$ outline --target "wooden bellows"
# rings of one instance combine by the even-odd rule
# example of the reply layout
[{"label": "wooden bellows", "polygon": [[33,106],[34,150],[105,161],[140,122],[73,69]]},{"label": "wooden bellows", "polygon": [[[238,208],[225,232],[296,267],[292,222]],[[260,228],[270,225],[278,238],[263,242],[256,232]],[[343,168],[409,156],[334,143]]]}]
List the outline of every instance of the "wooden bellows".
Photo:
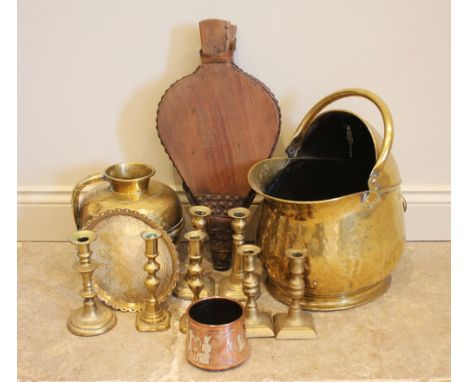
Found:
[{"label": "wooden bellows", "polygon": [[213,19],[199,22],[202,48],[200,52],[201,64],[193,73],[179,80],[170,87],[163,96],[160,102],[157,115],[157,129],[162,143],[182,178],[184,182],[184,187],[192,204],[208,205],[214,212],[208,223],[207,228],[210,239],[215,269],[227,269],[230,264],[231,238],[232,234],[227,209],[239,206],[249,207],[254,195],[247,182],[247,172],[253,164],[270,156],[276,144],[280,129],[280,112],[276,99],[266,86],[256,79],[244,72],[233,63],[233,55],[236,44],[236,26],[227,21]]}]

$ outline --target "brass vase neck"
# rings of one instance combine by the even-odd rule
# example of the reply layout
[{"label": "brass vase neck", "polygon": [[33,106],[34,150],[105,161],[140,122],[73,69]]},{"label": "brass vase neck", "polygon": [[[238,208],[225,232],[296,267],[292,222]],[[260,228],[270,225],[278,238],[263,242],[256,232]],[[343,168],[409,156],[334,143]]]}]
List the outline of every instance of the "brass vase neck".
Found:
[{"label": "brass vase neck", "polygon": [[143,193],[148,191],[149,183],[149,178],[142,180],[129,181],[127,180],[123,181],[111,179],[108,179],[111,185],[112,190],[119,193],[131,194],[136,193]]},{"label": "brass vase neck", "polygon": [[120,163],[107,168],[104,175],[106,180],[110,183],[112,190],[118,193],[131,194],[148,192],[150,178],[155,174],[155,170],[150,166],[140,163],[131,163]]}]

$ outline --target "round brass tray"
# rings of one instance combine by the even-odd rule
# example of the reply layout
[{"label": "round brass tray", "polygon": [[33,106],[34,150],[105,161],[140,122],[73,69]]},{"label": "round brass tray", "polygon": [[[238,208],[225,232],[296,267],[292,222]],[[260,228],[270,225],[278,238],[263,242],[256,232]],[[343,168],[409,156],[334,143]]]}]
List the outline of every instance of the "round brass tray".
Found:
[{"label": "round brass tray", "polygon": [[159,255],[156,260],[160,265],[160,269],[157,274],[160,284],[158,290],[159,302],[164,302],[173,291],[179,274],[179,264],[177,251],[169,235],[157,224],[145,216],[135,211],[124,209],[114,209],[97,215],[88,222],[83,229],[95,231],[97,238],[92,247],[93,259],[98,266],[94,274],[94,281],[96,285],[98,298],[110,306],[118,310],[134,312],[142,310],[148,293],[144,283],[147,273],[142,269],[146,262],[144,242],[140,236],[141,232],[150,229],[161,231],[161,238],[158,243]]}]

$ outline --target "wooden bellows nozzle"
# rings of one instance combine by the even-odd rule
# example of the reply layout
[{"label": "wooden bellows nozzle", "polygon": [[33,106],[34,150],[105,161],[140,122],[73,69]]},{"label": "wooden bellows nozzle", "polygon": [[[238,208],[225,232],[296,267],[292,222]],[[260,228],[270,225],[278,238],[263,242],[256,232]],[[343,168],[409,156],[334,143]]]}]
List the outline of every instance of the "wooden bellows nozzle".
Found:
[{"label": "wooden bellows nozzle", "polygon": [[202,48],[200,52],[202,63],[217,62],[232,62],[236,43],[236,33],[237,27],[229,22],[227,21],[215,19],[200,21],[199,25],[201,42]]}]

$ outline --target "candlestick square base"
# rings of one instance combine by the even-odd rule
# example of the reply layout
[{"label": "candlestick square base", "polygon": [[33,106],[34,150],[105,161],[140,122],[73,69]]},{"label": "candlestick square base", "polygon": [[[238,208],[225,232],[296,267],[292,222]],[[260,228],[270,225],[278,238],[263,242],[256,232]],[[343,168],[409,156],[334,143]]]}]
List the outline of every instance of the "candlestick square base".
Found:
[{"label": "candlestick square base", "polygon": [[272,320],[270,314],[266,312],[257,312],[257,319],[253,322],[247,319],[245,320],[245,324],[246,334],[247,338],[261,338],[274,337],[274,333]]},{"label": "candlestick square base", "polygon": [[279,313],[274,316],[274,330],[276,339],[314,339],[318,338],[313,321],[312,316],[308,315],[303,311],[299,319],[292,320],[288,318],[288,313]]},{"label": "candlestick square base", "polygon": [[136,330],[143,332],[152,332],[165,331],[169,329],[170,325],[170,320],[171,316],[168,311],[163,310],[155,314],[148,314],[144,311],[138,313],[136,319]]}]

